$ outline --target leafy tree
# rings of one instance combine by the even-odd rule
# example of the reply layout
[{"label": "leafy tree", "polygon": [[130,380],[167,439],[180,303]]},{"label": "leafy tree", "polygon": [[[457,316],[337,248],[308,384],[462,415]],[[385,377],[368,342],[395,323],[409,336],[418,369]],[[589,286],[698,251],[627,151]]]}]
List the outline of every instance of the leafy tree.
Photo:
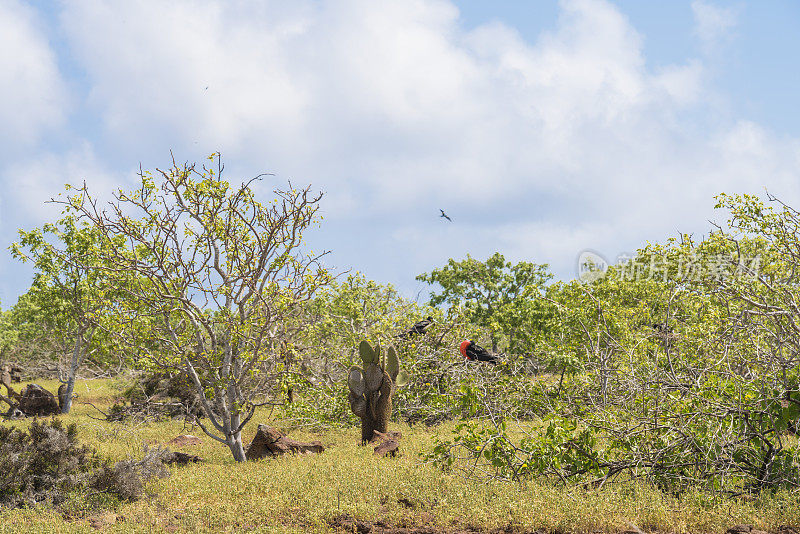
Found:
[{"label": "leafy tree", "polygon": [[[800,324],[797,319],[800,314],[800,219],[800,212],[769,195],[770,205],[766,205],[757,197],[749,195],[719,195],[717,207],[729,211],[728,228],[717,227],[703,245],[721,258],[723,272],[736,274],[732,276],[717,276],[707,280],[707,286],[734,311],[731,318],[740,339],[750,347],[752,352],[762,358],[766,355],[781,372],[783,387],[797,390],[800,367]],[[800,392],[797,400],[789,400],[800,408]]]},{"label": "leafy tree", "polygon": [[405,299],[390,285],[382,285],[366,278],[358,272],[323,289],[306,307],[306,320],[308,324],[302,334],[304,344],[317,350],[321,349],[326,354],[338,354],[340,358],[341,370],[346,372],[349,367],[358,361],[357,353],[359,344],[364,338],[374,342],[391,337],[431,312]]},{"label": "leafy tree", "polygon": [[[359,343],[365,339],[386,347],[390,344],[394,346],[410,379],[409,387],[399,388],[393,398],[394,415],[411,423],[422,422],[433,424],[467,413],[471,416],[483,411],[481,407],[464,406],[460,389],[462,384],[469,381],[471,387],[488,387],[498,394],[496,402],[509,406],[523,397],[517,387],[508,383],[510,379],[507,366],[477,366],[467,364],[458,351],[458,344],[467,337],[478,338],[483,330],[469,323],[458,308],[453,308],[446,313],[439,309],[419,305],[404,298],[390,285],[379,284],[356,272],[326,287],[307,305],[303,320],[307,326],[293,339],[294,359],[291,368],[288,360],[284,367],[284,385],[300,393],[287,407],[288,415],[322,426],[354,424],[357,420],[353,417],[345,394],[347,371],[361,360],[358,351]],[[415,322],[429,316],[433,318],[433,324],[425,333],[401,338],[396,335],[405,331]]]},{"label": "leafy tree", "polygon": [[552,277],[546,264],[539,265],[528,262],[511,263],[506,261],[502,254],[496,252],[483,263],[469,256],[461,261],[450,259],[445,267],[417,276],[417,280],[440,285],[441,292],[432,292],[430,303],[433,307],[445,304],[452,306],[464,306],[471,321],[489,331],[493,351],[497,353],[499,341],[504,338],[507,343],[507,349],[513,353],[524,353],[532,351],[535,338],[545,329],[550,317],[549,305],[541,299],[545,289],[545,285]]},{"label": "leafy tree", "polygon": [[[34,364],[55,361],[59,366],[64,356],[69,353],[71,345],[62,343],[63,339],[53,333],[49,324],[45,321],[39,305],[29,290],[18,298],[17,303],[10,309],[4,312],[2,325],[3,333],[2,358],[23,363]],[[67,365],[62,365],[61,370],[67,370]]]},{"label": "leafy tree", "polygon": [[[62,380],[66,387],[63,394],[62,413],[68,413],[71,408],[73,391],[78,371],[88,354],[109,349],[112,337],[100,327],[108,311],[119,296],[116,286],[110,284],[103,270],[99,269],[101,238],[95,228],[77,222],[73,216],[67,215],[57,222],[29,231],[19,230],[20,241],[11,245],[12,256],[24,262],[30,262],[35,270],[33,284],[14,309],[13,317],[19,326],[18,334],[25,341],[41,341],[43,334],[60,354]],[[118,277],[118,285],[122,277]]]},{"label": "leafy tree", "polygon": [[322,289],[305,307],[302,319],[304,326],[287,348],[292,357],[284,359],[282,385],[286,391],[300,392],[297,401],[287,405],[288,415],[313,421],[317,424],[332,425],[353,424],[356,420],[351,413],[346,396],[341,393],[345,387],[348,370],[361,361],[358,351],[359,343],[364,339],[386,346],[393,341],[405,365],[413,369],[419,360],[423,345],[438,341],[438,337],[416,336],[408,341],[394,337],[422,317],[435,316],[435,326],[430,332],[439,332],[448,327],[441,322],[441,311],[421,306],[402,297],[394,287],[370,280],[359,273],[352,273]]},{"label": "leafy tree", "polygon": [[463,424],[455,429],[453,439],[437,443],[432,459],[446,466],[465,464],[474,472],[486,467],[492,475],[516,480],[523,476],[546,476],[600,486],[617,477],[645,479],[672,493],[699,487],[728,494],[800,487],[800,448],[790,433],[798,431],[800,404],[797,310],[800,251],[800,213],[777,201],[769,207],[753,196],[720,196],[718,206],[732,214],[726,226],[718,226],[699,243],[684,235],[661,244],[648,244],[628,263],[611,267],[605,276],[586,283],[559,283],[548,286],[547,297],[557,307],[559,320],[550,339],[553,352],[562,352],[576,359],[574,379],[550,406],[546,431],[514,439],[506,429],[507,410],[495,410],[491,425]]},{"label": "leafy tree", "polygon": [[5,310],[0,309],[0,358],[6,358],[9,351],[16,343],[18,338],[18,334],[17,330],[14,326],[10,310]]},{"label": "leafy tree", "polygon": [[[183,371],[195,387],[211,426],[198,422],[207,435],[228,446],[236,462],[246,460],[240,432],[254,415],[259,399],[263,365],[276,361],[282,344],[296,333],[303,306],[331,278],[319,262],[320,256],[301,251],[303,231],[314,222],[321,195],[311,194],[309,188],[274,190],[275,197],[264,205],[256,199],[255,184],[260,176],[235,187],[222,178],[224,169],[219,154],[213,154],[204,167],[173,162],[168,170],[140,171],[141,186],[132,192],[117,191],[112,201],[103,207],[84,185],[67,204],[97,229],[103,243],[101,270],[109,277],[132,272],[137,282],[123,287],[126,297],[120,313],[121,323],[129,327],[127,336],[153,365]],[[122,237],[127,247],[112,246]]]}]

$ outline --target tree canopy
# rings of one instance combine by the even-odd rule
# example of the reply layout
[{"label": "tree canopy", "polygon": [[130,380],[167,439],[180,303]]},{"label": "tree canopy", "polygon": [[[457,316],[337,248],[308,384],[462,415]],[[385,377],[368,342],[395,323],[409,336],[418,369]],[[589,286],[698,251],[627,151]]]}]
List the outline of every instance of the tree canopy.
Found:
[{"label": "tree canopy", "polygon": [[180,164],[174,161],[167,170],[140,171],[140,186],[132,192],[118,191],[111,202],[104,205],[84,186],[65,203],[96,230],[102,243],[100,272],[112,278],[135,276],[135,283],[120,285],[125,294],[118,316],[141,356],[158,367],[184,371],[195,387],[211,426],[198,422],[209,436],[227,445],[237,461],[245,461],[240,432],[254,414],[265,373],[277,357],[279,344],[300,326],[295,319],[302,311],[302,304],[331,279],[315,254],[303,250],[303,233],[315,220],[321,194],[312,194],[310,189],[274,189],[272,199],[263,204],[257,198],[254,186],[261,176],[234,186],[223,178],[224,167],[219,154],[213,154],[208,165]]},{"label": "tree canopy", "polygon": [[493,351],[497,351],[500,340],[505,340],[507,350],[513,353],[523,353],[532,351],[534,340],[546,325],[548,316],[547,306],[541,299],[544,293],[546,284],[552,277],[546,264],[539,265],[525,261],[514,264],[507,262],[502,254],[496,252],[484,262],[475,259],[468,255],[466,259],[459,261],[450,259],[446,266],[417,276],[417,280],[438,285],[442,290],[431,292],[430,305],[464,306],[471,322],[488,329]]}]

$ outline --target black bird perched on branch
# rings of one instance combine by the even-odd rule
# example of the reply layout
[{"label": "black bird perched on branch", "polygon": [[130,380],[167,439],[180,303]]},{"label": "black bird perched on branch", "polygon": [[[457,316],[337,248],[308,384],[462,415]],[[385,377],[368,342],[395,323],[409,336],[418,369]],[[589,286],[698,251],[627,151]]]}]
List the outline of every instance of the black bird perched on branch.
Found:
[{"label": "black bird perched on branch", "polygon": [[430,316],[425,319],[417,322],[409,329],[406,331],[396,335],[395,337],[400,338],[406,338],[418,334],[422,334],[433,324],[433,320]]},{"label": "black bird perched on branch", "polygon": [[495,355],[490,353],[485,349],[476,344],[470,340],[465,340],[460,345],[460,352],[468,361],[477,361],[488,362],[495,366],[498,362],[498,357]]},{"label": "black bird perched on branch", "polygon": [[652,325],[653,329],[660,333],[665,334],[672,334],[673,332],[672,328],[666,323],[656,323]]},{"label": "black bird perched on branch", "polygon": [[440,217],[442,217],[446,219],[451,222],[452,222],[451,218],[441,209],[440,210],[441,214]]}]

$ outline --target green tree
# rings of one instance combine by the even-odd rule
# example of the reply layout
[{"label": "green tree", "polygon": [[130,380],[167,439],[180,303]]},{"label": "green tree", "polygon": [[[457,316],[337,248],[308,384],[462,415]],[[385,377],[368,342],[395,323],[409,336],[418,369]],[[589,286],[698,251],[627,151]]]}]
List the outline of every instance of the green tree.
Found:
[{"label": "green tree", "polygon": [[[120,323],[131,326],[128,334],[146,360],[160,367],[180,370],[193,382],[211,426],[198,422],[206,434],[229,447],[235,461],[246,461],[240,432],[254,414],[263,390],[263,366],[278,359],[283,344],[297,333],[304,304],[331,278],[320,263],[320,256],[302,251],[303,232],[315,221],[321,195],[311,194],[309,188],[274,190],[274,198],[264,205],[257,200],[254,184],[260,176],[235,187],[222,178],[224,169],[219,154],[213,154],[204,167],[173,162],[168,170],[140,171],[141,186],[132,192],[116,191],[113,201],[102,207],[85,186],[67,204],[98,230],[103,241],[101,270],[109,277],[131,272],[138,282],[126,286]],[[122,237],[127,247],[111,246]]]},{"label": "green tree", "polygon": [[35,271],[32,286],[14,309],[13,318],[18,323],[18,334],[25,341],[40,341],[44,332],[59,354],[61,379],[65,386],[62,397],[62,413],[69,413],[77,374],[87,355],[108,349],[112,338],[101,326],[114,302],[119,298],[117,287],[110,283],[103,270],[99,269],[100,249],[102,242],[96,228],[78,222],[72,215],[67,215],[54,224],[46,224],[42,227],[28,231],[19,230],[19,241],[12,244],[10,248],[13,256],[21,261],[31,263]]},{"label": "green tree", "polygon": [[445,304],[452,306],[464,306],[469,319],[489,332],[493,351],[497,352],[500,341],[505,338],[508,352],[517,353],[527,353],[533,349],[534,342],[549,322],[551,308],[542,298],[546,284],[552,277],[548,270],[548,265],[525,262],[514,264],[507,262],[502,254],[496,253],[483,262],[469,256],[460,262],[450,258],[446,266],[417,276],[417,280],[440,285],[441,291],[431,293],[430,305],[435,306]]},{"label": "green tree", "polygon": [[558,388],[560,395],[542,397],[550,402],[546,431],[517,441],[505,429],[506,408],[493,411],[494,428],[468,424],[457,426],[453,440],[437,444],[433,459],[450,466],[457,455],[468,460],[471,473],[482,463],[497,475],[518,480],[522,474],[577,480],[599,486],[621,475],[651,481],[669,493],[700,487],[729,494],[800,486],[800,450],[791,434],[797,431],[800,411],[800,358],[798,317],[800,258],[800,213],[774,199],[770,206],[752,195],[719,196],[717,207],[731,213],[727,225],[717,226],[699,243],[687,235],[643,247],[628,263],[610,267],[606,274],[584,283],[576,281],[549,285],[546,298],[558,309],[558,320],[550,338],[551,351],[574,363],[570,383]]},{"label": "green tree", "polygon": [[383,285],[368,279],[359,273],[349,275],[343,280],[334,283],[320,292],[306,308],[307,327],[303,331],[303,342],[316,350],[321,349],[326,354],[338,354],[342,371],[346,372],[349,367],[358,361],[357,353],[359,343],[365,339],[375,343],[392,337],[432,311],[419,306],[405,299],[390,285]]},{"label": "green tree", "polygon": [[18,333],[13,322],[12,315],[10,310],[5,310],[0,309],[0,358],[6,358],[8,353],[16,343],[18,339]]}]

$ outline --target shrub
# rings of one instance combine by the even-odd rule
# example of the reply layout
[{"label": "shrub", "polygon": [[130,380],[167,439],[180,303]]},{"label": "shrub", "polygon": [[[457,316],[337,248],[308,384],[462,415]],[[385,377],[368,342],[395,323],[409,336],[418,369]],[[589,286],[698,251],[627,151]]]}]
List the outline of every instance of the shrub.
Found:
[{"label": "shrub", "polygon": [[84,445],[79,445],[76,438],[77,430],[73,423],[65,427],[59,420],[55,419],[48,423],[34,421],[27,430],[19,430],[14,427],[0,427],[0,505],[15,507],[43,502],[51,503],[56,505],[62,503],[70,492],[85,483],[92,471],[100,462],[96,452]]},{"label": "shrub", "polygon": [[111,465],[107,462],[94,472],[89,482],[91,488],[110,494],[122,500],[134,501],[140,498],[144,491],[144,483],[154,477],[163,478],[169,475],[169,471],[164,464],[171,451],[159,447],[149,448],[144,445],[144,457],[140,460],[126,459]]},{"label": "shrub", "polygon": [[0,427],[0,506],[13,508],[42,503],[56,506],[63,505],[69,499],[81,499],[89,493],[98,492],[115,497],[120,500],[136,500],[142,495],[144,484],[149,478],[167,476],[169,472],[162,463],[169,451],[158,448],[149,449],[145,447],[144,456],[141,460],[126,459],[113,465],[102,459],[94,449],[78,443],[76,424],[64,426],[57,418],[48,422],[34,420],[26,431],[12,427]]}]

